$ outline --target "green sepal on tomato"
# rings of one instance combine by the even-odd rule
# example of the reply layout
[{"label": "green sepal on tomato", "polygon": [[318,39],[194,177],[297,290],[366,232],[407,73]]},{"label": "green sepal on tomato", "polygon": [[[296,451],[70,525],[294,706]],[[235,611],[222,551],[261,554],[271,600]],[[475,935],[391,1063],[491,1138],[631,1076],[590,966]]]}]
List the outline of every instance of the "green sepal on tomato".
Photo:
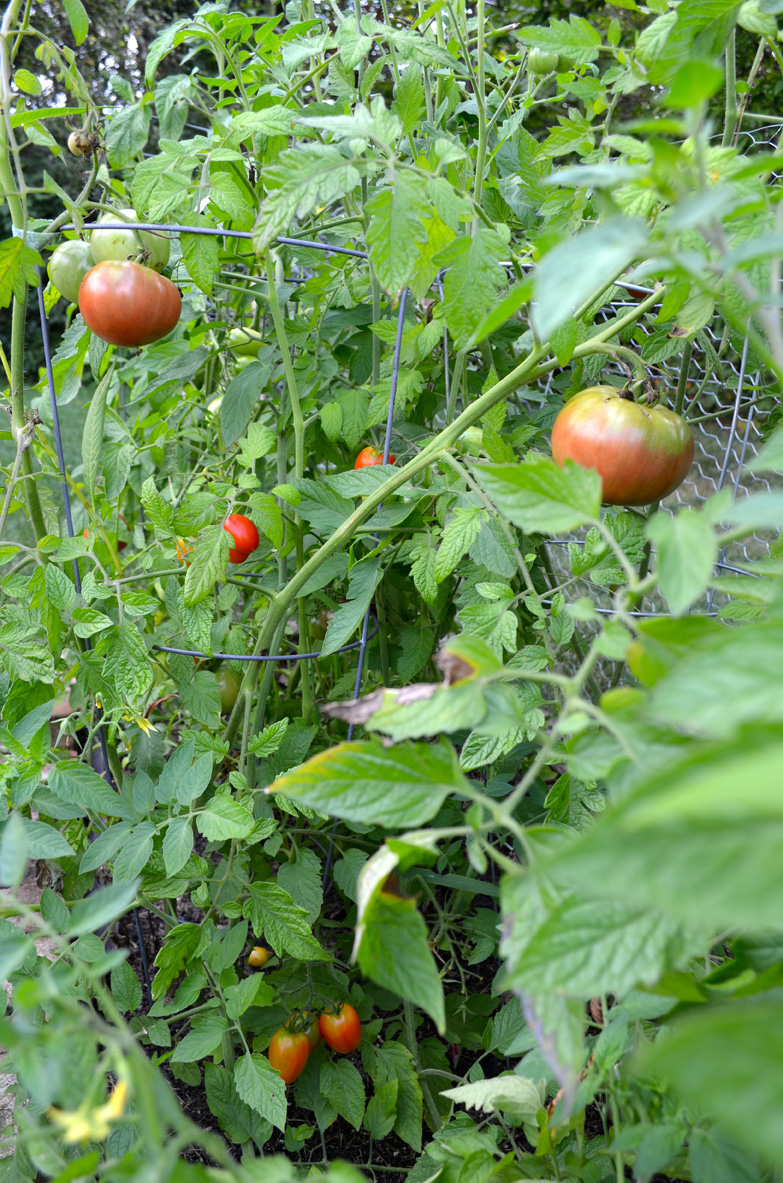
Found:
[{"label": "green sepal on tomato", "polygon": [[637,403],[629,392],[609,386],[597,386],[580,391],[567,402],[556,418],[552,431],[552,454],[558,465],[570,460],[597,471],[602,481],[602,501],[608,505],[639,506],[654,503],[673,493],[685,479],[693,461],[694,441],[691,429],[681,416],[664,407]]}]

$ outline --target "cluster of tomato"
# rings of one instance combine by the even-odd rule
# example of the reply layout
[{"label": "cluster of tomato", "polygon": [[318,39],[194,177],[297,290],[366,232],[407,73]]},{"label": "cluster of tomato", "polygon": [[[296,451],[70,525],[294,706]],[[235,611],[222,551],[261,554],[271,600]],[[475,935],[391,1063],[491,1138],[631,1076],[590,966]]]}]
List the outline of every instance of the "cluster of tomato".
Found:
[{"label": "cluster of tomato", "polygon": [[[286,1084],[291,1084],[301,1075],[310,1054],[323,1040],[332,1050],[342,1054],[351,1054],[358,1047],[361,1037],[361,1022],[355,1009],[349,1003],[341,1003],[319,1014],[312,1010],[295,1011],[289,1020],[273,1034],[268,1051],[270,1065],[277,1070]],[[248,958],[248,964],[254,968],[263,968],[273,955],[264,946],[254,946]]]}]

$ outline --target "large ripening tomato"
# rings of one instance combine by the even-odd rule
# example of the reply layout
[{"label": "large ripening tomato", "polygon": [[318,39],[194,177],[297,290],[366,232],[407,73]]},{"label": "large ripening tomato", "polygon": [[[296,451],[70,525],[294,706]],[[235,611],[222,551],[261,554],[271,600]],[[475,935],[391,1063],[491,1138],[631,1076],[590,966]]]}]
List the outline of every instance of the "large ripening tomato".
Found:
[{"label": "large ripening tomato", "polygon": [[[354,467],[356,471],[364,468],[383,464],[383,455],[379,450],[372,446],[367,446],[358,454]],[[390,453],[388,462],[392,465],[395,461],[395,456]]]},{"label": "large ripening tomato", "polygon": [[290,1032],[281,1026],[273,1035],[269,1046],[268,1057],[270,1065],[278,1071],[286,1084],[291,1084],[300,1076],[306,1064],[310,1051],[310,1045],[307,1036],[304,1032]]},{"label": "large ripening tomato", "polygon": [[60,244],[53,253],[48,264],[49,278],[59,293],[72,304],[77,302],[81,283],[85,275],[94,267],[95,263],[89,244],[78,240],[71,240]]},{"label": "large ripening tomato", "polygon": [[321,1033],[326,1043],[334,1050],[342,1054],[350,1054],[358,1047],[361,1037],[361,1022],[355,1009],[349,1003],[343,1003],[335,1014],[325,1013],[320,1016],[319,1024]]},{"label": "large ripening tomato", "polygon": [[[130,259],[135,260],[144,253],[146,265],[159,272],[168,264],[170,253],[170,238],[159,232],[129,229],[117,229],[93,230],[90,236],[90,243],[96,263],[104,261],[119,261]],[[110,213],[106,213],[98,220],[97,227],[103,224],[116,225],[125,221],[132,222],[142,221],[133,209],[127,208]]]},{"label": "large ripening tomato", "polygon": [[658,501],[673,492],[685,478],[693,461],[694,441],[690,426],[677,414],[661,406],[650,407],[635,402],[630,395],[609,386],[597,386],[581,391],[566,403],[554,423],[552,434],[552,454],[558,465],[569,459],[585,467],[595,469],[603,481],[602,501],[611,505],[645,505]]},{"label": "large ripening tomato", "polygon": [[86,324],[99,337],[111,344],[129,347],[145,345],[163,338],[177,325],[181,310],[181,299],[178,289],[170,280],[147,268],[130,261],[106,261],[98,264],[89,271],[82,281],[79,293],[79,307]]},{"label": "large ripening tomato", "polygon": [[229,561],[234,564],[243,562],[259,545],[259,532],[251,520],[243,514],[232,514],[225,521],[224,528],[233,538],[235,545],[229,552]]}]

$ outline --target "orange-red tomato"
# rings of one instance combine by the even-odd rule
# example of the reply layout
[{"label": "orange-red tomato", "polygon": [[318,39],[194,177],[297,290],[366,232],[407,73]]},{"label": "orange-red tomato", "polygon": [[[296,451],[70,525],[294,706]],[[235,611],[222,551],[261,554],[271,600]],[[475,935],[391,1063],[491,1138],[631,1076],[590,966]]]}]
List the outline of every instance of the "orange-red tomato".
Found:
[{"label": "orange-red tomato", "polygon": [[343,1003],[336,1014],[323,1013],[320,1017],[319,1023],[321,1034],[328,1045],[334,1050],[342,1054],[349,1054],[357,1048],[361,1037],[361,1022],[355,1009],[349,1003]]},{"label": "orange-red tomato", "polygon": [[193,547],[186,543],[184,539],[178,539],[176,546],[176,552],[178,560],[188,566],[192,565],[191,564],[190,560],[185,559],[187,555],[192,552]]},{"label": "orange-red tomato", "polygon": [[157,341],[172,331],[181,316],[181,298],[178,289],[171,281],[153,270],[129,260],[101,262],[87,272],[79,288],[79,308],[86,324],[101,339],[118,346],[136,347]]},{"label": "orange-red tomato", "polygon": [[233,538],[235,545],[229,552],[229,561],[234,564],[243,562],[259,545],[259,532],[251,520],[243,514],[232,514],[225,520],[224,527]]},{"label": "orange-red tomato", "polygon": [[264,946],[255,946],[249,955],[248,960],[249,965],[254,968],[262,968],[270,960],[271,954]]},{"label": "orange-red tomato", "polygon": [[310,1051],[310,1044],[307,1037],[303,1032],[293,1033],[281,1027],[273,1035],[269,1046],[268,1057],[271,1066],[277,1070],[286,1084],[291,1084],[300,1076],[306,1064]]},{"label": "orange-red tomato", "polygon": [[[383,455],[379,450],[372,446],[367,446],[358,454],[354,467],[357,470],[383,464]],[[389,453],[389,464],[395,463],[395,456]]]}]

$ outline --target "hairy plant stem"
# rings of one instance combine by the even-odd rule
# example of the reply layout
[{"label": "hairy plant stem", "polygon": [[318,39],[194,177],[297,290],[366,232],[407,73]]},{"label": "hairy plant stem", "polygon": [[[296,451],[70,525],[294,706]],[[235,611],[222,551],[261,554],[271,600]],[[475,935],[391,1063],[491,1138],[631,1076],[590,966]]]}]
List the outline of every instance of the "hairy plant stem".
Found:
[{"label": "hairy plant stem", "polygon": [[478,138],[474,192],[474,202],[478,205],[481,199],[483,184],[483,175],[485,166],[488,134],[486,110],[485,68],[484,64],[485,42],[485,0],[477,0],[477,44],[476,97],[478,113]]},{"label": "hairy plant stem", "polygon": [[[22,299],[15,295],[13,301],[12,324],[11,364],[12,374],[11,397],[12,415],[12,430],[15,440],[26,430],[24,399],[24,335],[27,294],[28,289],[25,284]],[[39,493],[33,473],[30,449],[25,447],[21,462],[21,471],[24,482],[25,497],[30,518],[37,542],[47,534]]]},{"label": "hairy plant stem", "polygon": [[737,126],[738,118],[738,110],[736,86],[736,34],[733,28],[725,52],[725,106],[724,127],[722,137],[722,146],[726,147],[731,143]]}]

